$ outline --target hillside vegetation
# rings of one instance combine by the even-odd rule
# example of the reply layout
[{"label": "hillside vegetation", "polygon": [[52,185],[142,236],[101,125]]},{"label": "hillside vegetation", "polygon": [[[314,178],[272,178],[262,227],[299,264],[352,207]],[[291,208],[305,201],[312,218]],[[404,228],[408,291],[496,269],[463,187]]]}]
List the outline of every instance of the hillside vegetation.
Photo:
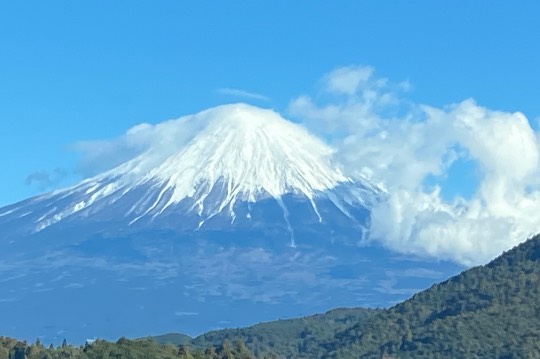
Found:
[{"label": "hillside vegetation", "polygon": [[318,358],[325,354],[326,350],[320,343],[332,340],[336,334],[354,325],[359,325],[372,316],[379,312],[379,310],[358,308],[354,309],[340,308],[322,314],[295,319],[291,319],[259,324],[248,328],[230,329],[209,332],[194,339],[192,343],[195,347],[201,348],[218,345],[225,340],[242,340],[246,345],[256,356],[263,357],[270,353],[276,354],[281,358]]},{"label": "hillside vegetation", "polygon": [[414,296],[410,299],[338,334],[334,340],[325,343],[330,352],[324,358],[377,358],[382,357],[413,358],[540,358],[540,236],[536,236],[484,266],[473,268]]},{"label": "hillside vegetation", "polygon": [[[61,346],[55,348],[51,346],[46,348],[38,341],[32,345],[9,338],[0,337],[0,359],[254,359],[255,357],[240,340],[233,343],[226,341],[215,347],[210,347],[203,350],[192,350],[186,345],[167,345],[159,344],[152,340],[129,340],[122,338],[115,343],[100,340],[88,345],[73,347],[64,342]],[[275,356],[268,356],[267,359],[275,359]]]}]

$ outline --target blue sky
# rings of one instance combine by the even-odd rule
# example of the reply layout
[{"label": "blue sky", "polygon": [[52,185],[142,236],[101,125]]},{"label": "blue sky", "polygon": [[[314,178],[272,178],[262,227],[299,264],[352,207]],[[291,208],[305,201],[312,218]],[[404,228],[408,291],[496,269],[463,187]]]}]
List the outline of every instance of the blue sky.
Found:
[{"label": "blue sky", "polygon": [[[410,101],[440,107],[473,97],[480,106],[503,111],[522,111],[532,124],[540,114],[540,102],[537,98],[540,88],[540,28],[537,24],[540,7],[537,1],[525,1],[514,7],[511,2],[495,1],[486,6],[482,1],[395,1],[389,2],[331,1],[231,1],[218,3],[214,1],[181,2],[177,1],[103,1],[81,2],[55,1],[3,2],[0,6],[0,118],[1,184],[0,205],[8,204],[49,189],[72,183],[81,177],[77,172],[78,154],[73,144],[83,140],[115,138],[140,122],[156,123],[224,103],[242,101],[275,109],[287,116],[290,102],[301,94],[309,93],[318,97],[321,76],[337,67],[357,64],[373,66],[377,75],[396,82],[407,81],[412,85],[406,96]],[[260,98],[242,95],[241,91],[258,94]]]},{"label": "blue sky", "polygon": [[75,183],[88,173],[88,164],[119,155],[106,149],[125,145],[127,130],[141,123],[155,124],[225,103],[241,101],[278,111],[283,116],[302,123],[336,147],[343,165],[361,173],[389,190],[390,200],[374,209],[371,236],[390,248],[472,264],[481,262],[540,231],[540,224],[530,214],[540,212],[540,132],[537,125],[540,114],[540,67],[538,63],[540,52],[539,2],[523,1],[517,6],[507,1],[433,1],[209,1],[117,1],[4,1],[0,6],[0,201],[0,207],[46,191]]}]

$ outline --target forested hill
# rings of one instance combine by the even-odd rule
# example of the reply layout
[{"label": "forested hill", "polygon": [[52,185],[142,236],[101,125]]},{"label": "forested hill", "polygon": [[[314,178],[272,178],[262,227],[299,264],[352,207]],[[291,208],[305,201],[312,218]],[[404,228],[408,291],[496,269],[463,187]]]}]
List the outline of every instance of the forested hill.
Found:
[{"label": "forested hill", "polygon": [[[0,337],[0,359],[225,359],[251,359],[255,358],[240,340],[233,343],[226,341],[215,347],[210,347],[203,350],[192,350],[189,345],[167,345],[159,344],[150,339],[132,340],[121,338],[116,342],[108,342],[100,340],[83,346],[72,346],[65,343],[58,347],[45,346],[37,340],[33,345],[10,338]],[[276,359],[276,356],[269,356],[264,359]]]},{"label": "forested hill", "polygon": [[327,352],[321,343],[332,340],[336,334],[356,324],[361,324],[368,318],[380,312],[381,310],[356,308],[340,308],[321,314],[302,318],[290,319],[258,324],[248,328],[230,329],[208,332],[194,339],[192,343],[194,347],[201,348],[218,345],[226,340],[231,341],[242,340],[251,351],[258,357],[263,357],[270,353],[276,354],[280,358],[319,358]]},{"label": "forested hill", "polygon": [[476,267],[418,294],[406,301],[338,334],[334,340],[326,342],[325,347],[330,350],[325,358],[488,358],[540,358],[540,236],[536,236],[502,255],[485,266]]}]

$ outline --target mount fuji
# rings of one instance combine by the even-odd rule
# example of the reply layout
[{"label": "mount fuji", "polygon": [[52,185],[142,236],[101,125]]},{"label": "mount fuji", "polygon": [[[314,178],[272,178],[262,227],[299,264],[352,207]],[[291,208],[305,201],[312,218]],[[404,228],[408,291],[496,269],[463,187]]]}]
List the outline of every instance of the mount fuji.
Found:
[{"label": "mount fuji", "polygon": [[303,230],[306,224],[317,227],[340,224],[344,227],[357,229],[365,224],[368,206],[379,196],[380,190],[364,181],[345,176],[332,161],[332,150],[300,126],[283,119],[274,112],[244,105],[229,105],[213,109],[183,120],[186,122],[196,122],[204,128],[191,135],[184,145],[170,155],[157,156],[153,147],[119,166],[70,188],[43,195],[6,208],[0,214],[1,226],[16,228],[20,234],[33,234],[52,229],[83,226],[90,222],[96,224],[100,232],[115,235],[121,232],[139,231],[145,229],[168,229],[181,232],[205,229],[254,229],[286,228],[291,246],[295,246],[294,232]]},{"label": "mount fuji", "polygon": [[[141,336],[172,331],[194,334],[214,328],[243,325],[279,317],[304,315],[338,306],[386,306],[459,270],[455,264],[401,256],[378,246],[365,244],[369,231],[371,206],[385,198],[385,190],[363,178],[346,173],[336,160],[332,148],[297,124],[287,121],[273,111],[242,104],[221,106],[166,123],[166,131],[127,160],[74,186],[34,197],[0,209],[0,314],[4,320],[0,329],[12,336],[57,341],[66,338],[77,342],[89,337]],[[149,131],[149,125],[141,125],[132,131]]]}]

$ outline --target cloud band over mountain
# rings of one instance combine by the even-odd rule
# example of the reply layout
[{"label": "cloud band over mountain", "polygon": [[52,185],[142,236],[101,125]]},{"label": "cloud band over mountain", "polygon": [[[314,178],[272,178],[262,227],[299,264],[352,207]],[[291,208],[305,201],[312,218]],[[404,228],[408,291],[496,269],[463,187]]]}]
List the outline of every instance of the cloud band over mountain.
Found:
[{"label": "cloud band over mountain", "polygon": [[[336,151],[335,156],[345,173],[354,176],[360,174],[388,190],[388,198],[373,208],[369,241],[377,241],[396,251],[452,260],[469,265],[483,263],[539,231],[540,225],[534,214],[540,212],[539,134],[522,113],[508,113],[484,108],[471,99],[441,108],[407,101],[404,96],[410,88],[409,82],[393,83],[385,78],[376,78],[373,67],[351,66],[339,68],[322,77],[320,93],[313,95],[301,95],[291,101],[288,111],[291,117],[331,145]],[[198,129],[196,122],[173,120],[154,125],[142,124],[129,130],[119,138],[108,141],[90,141],[78,143],[75,147],[82,153],[81,170],[86,177],[119,164],[150,148],[154,150],[156,162],[164,158],[191,138]]]}]

